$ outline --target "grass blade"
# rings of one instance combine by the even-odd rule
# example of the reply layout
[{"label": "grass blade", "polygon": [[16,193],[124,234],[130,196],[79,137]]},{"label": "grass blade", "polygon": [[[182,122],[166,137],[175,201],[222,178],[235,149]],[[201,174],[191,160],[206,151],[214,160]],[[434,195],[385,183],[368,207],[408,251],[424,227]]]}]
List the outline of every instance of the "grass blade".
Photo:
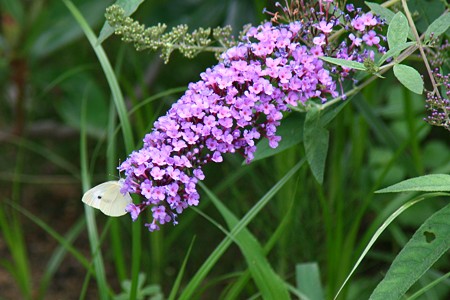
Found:
[{"label": "grass blade", "polygon": [[[88,233],[95,272],[99,290],[99,296],[101,300],[108,299],[108,285],[107,285],[103,259],[100,249],[101,244],[98,236],[96,223],[94,209],[84,204]],[[86,115],[86,97],[83,97],[82,101],[80,141],[80,151],[81,173],[83,189],[85,191],[89,189],[90,183],[90,179],[88,173],[87,142],[85,121]]]},{"label": "grass blade", "polygon": [[9,205],[21,213],[45,231],[69,252],[73,255],[76,260],[81,264],[89,271],[93,271],[90,266],[90,262],[78,251],[72,246],[70,244],[67,239],[62,236],[43,221],[33,214],[27,210],[12,202],[8,202]]},{"label": "grass blade", "polygon": [[171,300],[175,299],[177,292],[180,286],[182,277],[184,273],[187,263],[189,257],[193,246],[195,241],[195,236],[194,236],[188,249],[187,253],[179,271],[176,279],[172,287],[171,292],[168,298],[170,300]]},{"label": "grass blade", "polygon": [[[289,295],[282,280],[274,271],[265,257],[262,248],[255,237],[251,234],[249,230],[244,228],[241,232],[235,235],[230,234],[232,238],[240,248],[247,262],[247,264],[252,276],[264,299],[289,299]],[[223,205],[221,201],[208,189],[206,187],[202,186],[208,196],[219,211],[227,223],[228,226],[231,230],[239,221],[230,210]]]},{"label": "grass blade", "polygon": [[130,123],[128,118],[124,100],[117,79],[107,56],[101,45],[97,45],[97,38],[87,22],[81,14],[79,10],[75,7],[71,1],[67,0],[62,0],[72,14],[80,26],[94,51],[97,56],[109,85],[123,131],[123,135],[127,152],[132,152],[134,145],[132,132]]},{"label": "grass blade", "polygon": [[[37,299],[45,299],[44,297],[50,281],[56,272],[58,268],[63,260],[68,250],[71,250],[66,246],[71,244],[78,236],[86,226],[85,219],[81,218],[77,223],[72,226],[67,234],[63,237],[60,238],[66,242],[64,244],[60,244],[58,248],[52,254],[40,282]],[[84,267],[90,267],[88,264]],[[82,257],[80,252],[79,255]]]},{"label": "grass blade", "polygon": [[272,187],[260,201],[253,206],[253,207],[233,228],[228,236],[224,238],[199,269],[186,286],[179,298],[181,300],[193,299],[192,298],[196,290],[200,285],[202,281],[219,259],[226,251],[233,241],[231,237],[237,235],[259,212],[267,203],[283,186],[300,168],[304,164],[305,160],[303,159],[293,167],[289,171],[282,179],[278,181],[276,185]]}]

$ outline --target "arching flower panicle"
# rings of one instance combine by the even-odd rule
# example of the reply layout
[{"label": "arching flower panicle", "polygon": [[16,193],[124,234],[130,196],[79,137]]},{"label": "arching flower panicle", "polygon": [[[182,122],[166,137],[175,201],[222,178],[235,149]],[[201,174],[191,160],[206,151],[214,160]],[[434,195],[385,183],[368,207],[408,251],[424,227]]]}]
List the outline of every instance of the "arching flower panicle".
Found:
[{"label": "arching flower panicle", "polygon": [[[190,206],[198,206],[200,198],[197,188],[198,182],[205,179],[203,168],[206,164],[222,162],[225,153],[239,153],[250,164],[256,150],[256,142],[262,138],[268,138],[270,148],[276,148],[282,139],[276,133],[284,112],[293,107],[312,101],[323,103],[327,98],[338,96],[337,83],[349,75],[352,70],[330,67],[318,57],[324,55],[358,61],[362,61],[371,55],[369,51],[365,51],[364,46],[377,45],[380,41],[375,30],[380,21],[371,15],[353,11],[355,18],[348,18],[347,24],[340,24],[336,15],[339,10],[323,0],[325,14],[305,22],[293,21],[288,24],[277,25],[269,22],[250,28],[240,43],[224,52],[219,63],[200,74],[200,80],[189,84],[187,91],[168,111],[155,122],[153,130],[145,136],[143,148],[132,153],[118,168],[126,176],[122,191],[138,194],[143,198],[141,203],[127,205],[127,210],[134,221],[147,207],[151,210],[152,221],[146,225],[150,231],[159,230],[160,225],[170,222],[176,223],[177,216]],[[337,46],[331,47],[329,37],[335,30],[353,25],[356,30]]]}]

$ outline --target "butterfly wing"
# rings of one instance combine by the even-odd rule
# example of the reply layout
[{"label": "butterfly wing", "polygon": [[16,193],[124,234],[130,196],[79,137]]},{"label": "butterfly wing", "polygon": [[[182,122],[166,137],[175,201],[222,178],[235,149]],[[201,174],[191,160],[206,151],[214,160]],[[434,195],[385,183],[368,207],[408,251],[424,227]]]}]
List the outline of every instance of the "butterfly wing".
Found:
[{"label": "butterfly wing", "polygon": [[120,193],[122,183],[118,181],[109,181],[96,186],[91,189],[84,194],[82,201],[88,205],[101,210],[106,215],[115,217],[119,216],[126,215],[125,208],[128,204],[132,202],[132,198],[128,193],[124,195]]},{"label": "butterfly wing", "polygon": [[103,200],[100,205],[100,210],[105,214],[109,216],[117,217],[126,214],[125,207],[132,202],[131,196],[127,192],[124,196],[120,191],[121,187],[121,183],[115,181],[115,186],[111,186],[105,193]]},{"label": "butterfly wing", "polygon": [[110,181],[98,185],[94,187],[93,187],[84,194],[82,198],[82,202],[86,203],[88,205],[97,209],[100,209],[100,205],[102,201],[104,194],[105,190],[109,189],[107,188],[115,181]]}]

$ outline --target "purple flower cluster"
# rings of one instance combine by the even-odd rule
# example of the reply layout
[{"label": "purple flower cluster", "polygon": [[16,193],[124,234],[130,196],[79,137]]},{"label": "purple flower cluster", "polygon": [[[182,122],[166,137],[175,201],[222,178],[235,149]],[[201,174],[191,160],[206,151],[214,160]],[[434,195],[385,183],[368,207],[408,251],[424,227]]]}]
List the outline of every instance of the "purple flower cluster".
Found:
[{"label": "purple flower cluster", "polygon": [[428,92],[426,100],[426,108],[430,113],[425,119],[425,121],[434,126],[439,126],[443,127],[450,132],[450,74],[445,75],[439,74],[439,69],[435,69],[433,74],[438,84],[442,87],[442,91],[445,91],[445,95],[437,95],[433,92]]},{"label": "purple flower cluster", "polygon": [[[290,107],[316,99],[324,103],[329,96],[335,97],[339,95],[336,89],[336,82],[319,56],[325,55],[331,47],[328,43],[328,37],[338,24],[337,21],[330,22],[324,19],[307,26],[299,22],[275,26],[270,22],[249,29],[242,43],[228,50],[221,57],[223,61],[202,73],[200,81],[189,84],[188,90],[170,109],[167,113],[155,122],[152,132],[145,136],[143,148],[130,154],[127,160],[123,162],[119,168],[126,176],[121,192],[140,194],[143,200],[138,204],[129,204],[126,209],[134,221],[144,209],[151,208],[153,222],[145,224],[150,231],[159,230],[159,225],[169,222],[177,223],[176,216],[188,207],[198,205],[200,196],[197,190],[197,183],[205,178],[202,167],[210,162],[221,163],[225,153],[241,153],[249,163],[253,158],[256,148],[255,143],[261,138],[267,138],[271,147],[276,148],[281,138],[276,132],[285,111]],[[379,39],[366,29],[367,37],[359,41],[355,34],[351,46],[356,49],[365,41],[366,45],[379,43]],[[351,51],[341,43],[337,49],[341,58],[360,59],[369,53],[356,55],[357,51]],[[353,26],[358,30],[364,28],[372,28],[380,22],[369,14]],[[317,33],[311,36],[311,27]],[[344,76],[351,70],[345,70]]]}]

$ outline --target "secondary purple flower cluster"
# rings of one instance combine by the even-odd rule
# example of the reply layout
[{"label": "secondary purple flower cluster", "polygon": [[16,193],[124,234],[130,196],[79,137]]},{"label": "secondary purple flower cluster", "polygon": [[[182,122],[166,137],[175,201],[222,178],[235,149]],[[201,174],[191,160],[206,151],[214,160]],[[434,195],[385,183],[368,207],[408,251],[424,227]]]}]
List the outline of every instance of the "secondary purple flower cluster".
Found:
[{"label": "secondary purple flower cluster", "polygon": [[[202,73],[200,81],[189,84],[188,90],[170,109],[167,113],[155,122],[152,132],[145,136],[143,148],[130,154],[119,168],[126,177],[121,191],[142,195],[141,203],[128,205],[126,209],[135,221],[144,209],[151,208],[153,221],[146,224],[150,231],[159,230],[159,225],[169,222],[177,223],[176,218],[186,207],[198,205],[200,196],[197,190],[197,183],[205,178],[202,167],[210,162],[221,163],[225,153],[241,153],[249,163],[253,158],[256,148],[255,143],[261,138],[267,138],[271,147],[276,148],[281,138],[276,132],[285,111],[294,106],[316,99],[324,103],[329,96],[334,97],[339,95],[332,75],[339,73],[339,77],[346,77],[351,70],[337,71],[336,66],[329,71],[319,56],[326,55],[331,48],[328,42],[329,35],[341,26],[335,17],[332,22],[324,18],[318,22],[305,25],[299,22],[276,26],[269,22],[249,29],[242,43],[222,54],[222,62]],[[361,50],[361,45],[378,45],[379,39],[371,30],[381,22],[371,15],[358,12],[357,18],[349,19],[349,26],[363,38],[353,34],[350,47],[344,42],[334,49],[336,57],[358,60],[371,56],[369,52]]]},{"label": "secondary purple flower cluster", "polygon": [[439,85],[443,87],[441,91],[445,91],[445,95],[437,95],[432,92],[427,92],[426,104],[426,108],[430,114],[425,119],[425,121],[432,125],[444,127],[446,130],[450,131],[450,74],[444,75],[440,74],[439,69],[435,69],[433,73],[436,80]]}]

